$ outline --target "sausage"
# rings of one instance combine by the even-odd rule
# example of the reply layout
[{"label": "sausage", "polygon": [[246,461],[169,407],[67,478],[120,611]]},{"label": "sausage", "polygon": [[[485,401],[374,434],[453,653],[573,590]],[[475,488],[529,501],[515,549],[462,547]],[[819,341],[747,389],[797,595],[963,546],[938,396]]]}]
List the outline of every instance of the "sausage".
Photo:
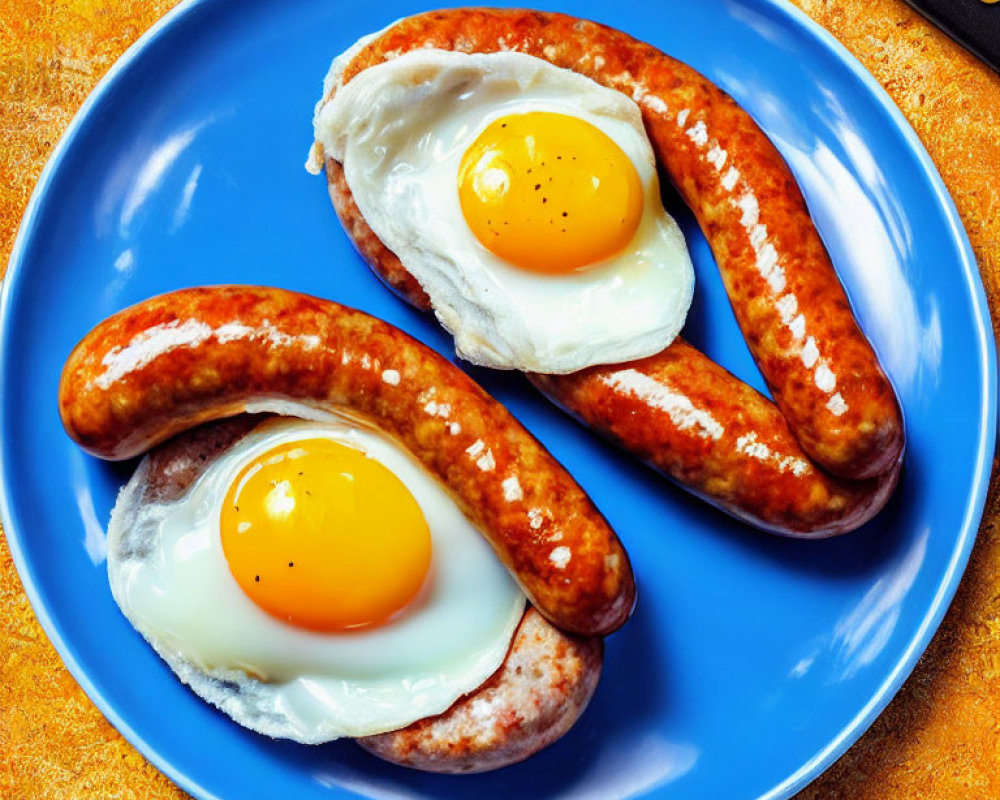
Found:
[{"label": "sausage", "polygon": [[[633,454],[689,491],[747,524],[780,535],[817,538],[849,532],[861,526],[881,510],[897,485],[902,465],[901,456],[887,472],[860,482],[841,479],[816,468],[797,440],[780,410],[769,400],[718,365],[680,337],[663,352],[642,360],[611,366],[595,367],[568,375],[528,375],[529,379],[543,394],[586,426]],[[326,169],[338,217],[375,274],[398,295],[420,310],[429,310],[429,298],[411,276],[398,272],[398,259],[370,231],[354,201],[338,161],[326,159]]]},{"label": "sausage", "polygon": [[472,693],[460,699],[442,715],[419,720],[406,728],[356,740],[364,749],[393,763],[427,771],[449,773],[470,773],[495,769],[519,762],[558,739],[569,730],[583,712],[597,687],[603,659],[603,639],[572,637],[554,628],[529,606],[520,624],[504,663],[494,676]]},{"label": "sausage", "polygon": [[[812,465],[777,406],[679,338],[665,351],[648,359],[566,375],[529,375],[529,379],[547,397],[589,427],[635,455],[688,490],[744,522],[770,532],[790,536],[816,538],[848,532],[867,522],[883,507],[900,479],[901,458],[884,474],[859,482],[834,477]],[[420,310],[429,310],[429,299],[410,275],[398,272],[399,261],[373,234],[356,206],[338,161],[326,159],[326,170],[337,214],[371,269],[395,292]],[[668,397],[674,414],[662,407]],[[708,424],[694,425],[696,418]]]},{"label": "sausage", "polygon": [[[440,772],[480,772],[518,762],[561,737],[579,718],[593,694],[600,677],[603,658],[603,639],[569,635],[552,626],[533,607],[527,606],[502,664],[495,674],[440,715],[418,721],[398,731],[357,739],[362,747],[390,761],[419,769]],[[134,491],[123,491],[113,513],[120,530],[132,532],[138,503],[167,504],[181,499],[209,466],[261,423],[262,415],[243,415],[194,428],[150,451],[136,470],[131,483],[139,483]],[[190,670],[183,671],[193,691],[229,713],[250,703],[220,703],[220,692],[227,692],[226,681],[194,677]],[[256,729],[253,715],[236,718],[239,723]],[[261,732],[277,735],[273,718]],[[173,668],[179,662],[167,652],[163,654]]]},{"label": "sausage", "polygon": [[285,401],[358,415],[397,439],[453,494],[462,511],[478,526],[537,609],[559,628],[587,635],[603,635],[620,627],[630,615],[636,594],[630,562],[614,531],[563,467],[499,404],[453,364],[394,327],[361,312],[331,302],[289,291],[260,287],[222,286],[181,290],[144,301],[103,321],[78,344],[66,361],[59,388],[59,409],[66,432],[88,452],[106,459],[126,459],[194,425],[239,413],[261,401]]},{"label": "sausage", "polygon": [[883,507],[896,485],[900,470],[899,461],[889,472],[866,481],[845,481],[816,468],[805,455],[776,405],[679,338],[661,354],[622,365],[595,367],[565,376],[531,375],[530,379],[548,397],[587,426],[632,453],[657,470],[741,520],[764,530],[791,536],[817,538],[843,533],[861,526]]},{"label": "sausage", "polygon": [[363,69],[421,46],[466,52],[520,51],[575,71],[633,98],[639,104],[648,136],[661,166],[694,212],[712,248],[737,319],[750,350],[794,436],[809,457],[828,471],[843,478],[861,480],[892,470],[904,450],[904,430],[898,400],[871,347],[859,327],[790,170],[762,130],[729,96],[693,69],[622,32],[557,13],[473,8],[435,11],[403,19],[364,46],[344,68],[343,84]]},{"label": "sausage", "polygon": [[[646,359],[564,375],[528,375],[529,379],[544,395],[588,427],[622,447],[696,495],[749,525],[780,535],[813,538],[835,535],[857,529],[880,511],[898,483],[902,462],[901,457],[887,472],[863,481],[847,481],[817,469],[799,444],[780,410],[769,400],[679,338],[660,354]],[[360,232],[354,243],[375,274],[398,295],[420,310],[429,310],[429,298],[411,276],[398,272],[398,259],[370,231],[353,199],[339,163],[327,158],[326,169],[339,218],[352,238]],[[668,398],[672,413],[663,407]],[[700,418],[706,425],[691,424]]]}]

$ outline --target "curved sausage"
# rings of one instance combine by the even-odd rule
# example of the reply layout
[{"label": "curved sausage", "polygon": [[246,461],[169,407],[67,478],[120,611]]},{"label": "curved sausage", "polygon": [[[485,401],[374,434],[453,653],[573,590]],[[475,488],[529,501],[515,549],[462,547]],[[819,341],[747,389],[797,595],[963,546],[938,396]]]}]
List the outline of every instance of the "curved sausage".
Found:
[{"label": "curved sausage", "polygon": [[[679,338],[661,354],[638,361],[590,369],[567,375],[529,375],[531,382],[551,400],[587,426],[632,453],[685,488],[742,521],[772,533],[808,538],[834,535],[854,530],[880,511],[899,481],[901,457],[887,472],[861,482],[839,479],[815,467],[796,439],[780,410],[769,400]],[[326,169],[337,215],[374,273],[399,296],[421,310],[429,309],[429,299],[413,278],[398,271],[399,260],[374,235],[356,206],[338,161],[326,159]],[[699,418],[707,424],[693,424]]]},{"label": "curved sausage", "polygon": [[791,172],[763,131],[727,94],[691,68],[617,30],[561,14],[528,11],[472,8],[430,12],[401,20],[360,50],[344,70],[343,83],[364,69],[421,46],[464,52],[520,51],[573,70],[633,98],[639,106],[656,157],[695,214],[711,246],[746,342],[791,430],[806,453],[827,471],[847,479],[864,479],[890,471],[900,458],[904,444],[902,417],[894,391],[856,320]]},{"label": "curved sausage", "polygon": [[530,379],[541,391],[587,426],[632,453],[662,473],[741,520],[765,530],[791,536],[817,538],[843,533],[861,526],[883,507],[896,485],[900,470],[899,463],[882,476],[860,482],[840,480],[815,467],[803,452],[778,408],[754,389],[745,384],[679,338],[667,350],[652,357],[620,365],[591,368],[565,376],[531,375]]},{"label": "curved sausage", "polygon": [[[835,535],[859,528],[882,508],[898,482],[901,461],[878,477],[861,482],[840,480],[815,468],[796,440],[777,406],[679,338],[662,354],[627,364],[593,368],[565,376],[530,375],[533,385],[587,426],[630,452],[686,488],[744,522],[778,534],[813,538]],[[327,158],[326,167],[330,190],[339,218],[366,262],[393,291],[422,311],[430,308],[426,294],[367,226],[351,195],[339,163]]]},{"label": "curved sausage", "polygon": [[355,740],[366,750],[393,763],[427,771],[447,773],[483,772],[516,763],[557,740],[571,728],[590,701],[599,680],[603,657],[603,639],[572,637],[555,629],[529,606],[517,630],[506,659],[496,674],[471,694],[460,699],[442,715],[419,720],[406,728]]},{"label": "curved sausage", "polygon": [[60,382],[59,409],[66,430],[85,450],[106,459],[126,459],[196,424],[237,414],[261,400],[284,400],[361,416],[396,438],[453,494],[466,516],[476,523],[533,603],[557,627],[588,635],[606,634],[620,627],[630,615],[635,595],[631,565],[615,533],[574,480],[516,420],[457,367],[401,331],[366,314],[334,303],[289,291],[259,287],[225,286],[182,290],[146,300],[103,321],[69,355]]}]

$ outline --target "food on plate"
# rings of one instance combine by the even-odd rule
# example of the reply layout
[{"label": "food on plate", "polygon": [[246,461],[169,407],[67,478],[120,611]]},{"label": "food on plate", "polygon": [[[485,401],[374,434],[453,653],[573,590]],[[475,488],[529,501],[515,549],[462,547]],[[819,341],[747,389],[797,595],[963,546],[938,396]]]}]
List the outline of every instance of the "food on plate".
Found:
[{"label": "food on plate", "polygon": [[441,772],[483,771],[518,761],[560,738],[579,717],[596,688],[603,660],[603,639],[568,636],[547,623],[534,609],[529,608],[522,619],[506,659],[499,672],[476,691],[456,703],[446,714],[418,721],[407,728],[357,740],[362,747],[392,762],[415,768]]},{"label": "food on plate", "polygon": [[435,771],[479,771],[518,761],[562,735],[582,713],[599,679],[603,636],[625,623],[636,597],[630,563],[615,534],[572,478],[501,406],[450,363],[384,322],[334,303],[279,289],[233,286],[183,290],[148,300],[106,319],[85,337],[66,361],[58,402],[66,431],[86,450],[104,458],[125,459],[153,447],[119,497],[109,528],[109,577],[114,597],[128,618],[186,684],[242,724],[261,733],[313,743],[349,735],[389,760]]},{"label": "food on plate", "polygon": [[532,382],[548,397],[593,430],[626,449],[662,473],[741,520],[759,528],[784,535],[814,538],[839,534],[859,527],[881,510],[898,482],[900,468],[864,481],[848,481],[832,476],[815,466],[803,452],[778,408],[760,393],[740,381],[679,337],[665,352],[627,364],[591,368],[568,376],[531,375]]},{"label": "food on plate", "polygon": [[434,49],[418,49],[362,72],[318,109],[314,127],[326,154],[343,164],[348,184],[365,220],[425,290],[440,322],[454,335],[458,354],[482,366],[562,374],[597,364],[628,360],[659,352],[673,340],[684,321],[693,291],[693,271],[681,231],[663,209],[654,159],[637,106],[624,95],[577,74],[520,53],[465,54]]},{"label": "food on plate", "polygon": [[[790,170],[760,128],[731,98],[694,70],[622,32],[564,15],[540,11],[480,9],[441,10],[406,18],[360,42],[334,61],[315,120],[318,134],[312,164],[325,163],[330,192],[345,228],[375,272],[402,296],[421,309],[433,304],[405,255],[394,251],[354,196],[349,151],[342,165],[325,144],[337,141],[323,126],[325,110],[360,77],[418,50],[446,51],[469,59],[514,53],[530,56],[614,90],[636,104],[658,164],[692,208],[711,245],[744,336],[796,444],[786,455],[806,459],[828,474],[819,476],[831,495],[868,494],[867,513],[857,514],[858,503],[841,503],[850,526],[798,519],[786,525],[777,521],[763,526],[781,533],[821,535],[853,528],[878,511],[898,477],[904,445],[903,422],[896,395],[855,319]],[[709,361],[688,346],[678,346],[686,370],[710,369],[703,382],[732,393],[746,390],[736,378],[713,369]],[[712,483],[688,487],[746,520],[760,518],[759,509],[740,507],[733,493]],[[572,394],[579,377],[552,373],[537,382],[558,399]],[[705,401],[675,392],[683,407]],[[686,486],[689,474],[680,469],[670,473]],[[664,434],[658,446],[669,449],[677,440]],[[648,460],[669,463],[674,456],[666,452]],[[860,485],[847,490],[844,481],[860,481]]]},{"label": "food on plate", "polygon": [[441,481],[511,570],[534,606],[558,627],[586,635],[604,635],[622,626],[632,610],[634,588],[630,563],[616,535],[573,479],[510,414],[457,368],[398,329],[354,309],[290,291],[263,287],[222,286],[182,290],[155,297],[108,318],[87,335],[66,360],[59,391],[60,414],[68,434],[88,452],[113,461],[132,457],[194,425],[248,411],[279,411],[282,406],[333,409],[365,419],[404,445],[431,474]]},{"label": "food on plate", "polygon": [[[265,420],[226,444],[183,492],[172,491],[171,466],[206,455],[204,437],[187,438],[144,463],[122,491],[109,526],[108,571],[112,594],[126,617],[185,681],[244,726],[269,735],[311,743],[394,730],[447,710],[458,698],[476,689],[500,667],[524,610],[524,595],[488,546],[440,485],[390,440],[363,425],[333,416],[323,421],[282,417]],[[247,482],[263,481],[260,493]]]}]

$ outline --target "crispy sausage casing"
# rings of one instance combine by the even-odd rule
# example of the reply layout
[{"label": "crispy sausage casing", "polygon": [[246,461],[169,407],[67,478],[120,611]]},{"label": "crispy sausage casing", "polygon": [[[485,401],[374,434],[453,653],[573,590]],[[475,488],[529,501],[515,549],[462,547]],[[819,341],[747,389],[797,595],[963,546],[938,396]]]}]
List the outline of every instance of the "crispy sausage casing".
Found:
[{"label": "crispy sausage casing", "polygon": [[739,519],[766,530],[786,535],[814,538],[839,534],[859,527],[881,509],[895,487],[899,473],[898,467],[879,477],[860,482],[840,480],[815,467],[801,450],[778,407],[679,338],[664,353],[622,365],[592,368],[566,376],[532,375],[530,380],[551,399],[588,426],[700,496],[705,497]]},{"label": "crispy sausage casing", "polygon": [[148,300],[106,319],[85,337],[68,358],[60,383],[59,408],[66,431],[86,450],[107,459],[128,458],[193,425],[239,413],[261,400],[284,400],[360,416],[396,438],[452,492],[464,513],[477,524],[537,608],[559,628],[588,635],[606,634],[620,627],[630,615],[636,593],[630,563],[616,535],[579,486],[552,456],[500,405],[454,365],[399,330],[364,313],[324,300],[280,289],[229,286],[183,290]]},{"label": "crispy sausage casing", "polygon": [[[904,442],[902,418],[896,396],[865,336],[860,330],[790,170],[762,130],[729,96],[693,69],[620,31],[560,14],[479,8],[437,11],[402,19],[362,49],[345,69],[343,83],[362,70],[420,46],[467,52],[520,51],[575,71],[633,98],[640,106],[647,133],[660,163],[695,214],[712,248],[739,323],[751,351],[789,427],[808,456],[834,475],[859,480],[886,473],[900,460]],[[421,297],[369,244],[368,251],[382,262],[377,272],[412,301]]]}]

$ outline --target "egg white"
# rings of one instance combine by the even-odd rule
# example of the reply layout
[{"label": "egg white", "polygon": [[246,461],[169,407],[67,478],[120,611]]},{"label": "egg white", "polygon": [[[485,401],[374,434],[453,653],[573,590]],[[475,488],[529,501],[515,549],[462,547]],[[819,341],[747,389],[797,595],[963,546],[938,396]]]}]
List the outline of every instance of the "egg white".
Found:
[{"label": "egg white", "polygon": [[[524,596],[482,536],[456,506],[443,487],[394,441],[354,420],[323,415],[324,421],[279,418],[258,426],[210,465],[180,500],[164,504],[141,503],[148,476],[146,461],[119,496],[109,527],[108,571],[112,594],[126,617],[194,691],[248,728],[273,736],[314,744],[344,736],[357,737],[401,728],[420,718],[443,712],[461,696],[475,689],[501,665],[525,605]],[[218,520],[228,486],[249,460],[281,443],[321,436],[359,448],[391,470],[412,493],[429,524],[433,548],[430,583],[414,606],[385,626],[344,633],[319,633],[296,628],[265,613],[244,594],[229,571],[221,545]]]},{"label": "egg white", "polygon": [[[455,337],[456,352],[465,359],[482,365],[554,374],[571,372],[596,364],[617,363],[658,353],[674,339],[683,324],[693,293],[693,270],[682,233],[662,206],[654,157],[635,101],[583,76],[521,53],[468,54],[420,48],[362,71],[344,86],[339,80],[354,48],[335,62],[325,82],[326,91],[338,87],[333,98],[318,105],[314,119],[315,138],[326,154],[343,163],[346,181],[368,225],[427,291],[438,319]],[[622,253],[588,269],[557,277],[532,273],[512,266],[483,247],[464,221],[458,194],[458,173],[462,156],[483,129],[499,116],[548,110],[573,115],[596,126],[618,144],[634,164],[643,186],[643,214],[634,238]]]}]

